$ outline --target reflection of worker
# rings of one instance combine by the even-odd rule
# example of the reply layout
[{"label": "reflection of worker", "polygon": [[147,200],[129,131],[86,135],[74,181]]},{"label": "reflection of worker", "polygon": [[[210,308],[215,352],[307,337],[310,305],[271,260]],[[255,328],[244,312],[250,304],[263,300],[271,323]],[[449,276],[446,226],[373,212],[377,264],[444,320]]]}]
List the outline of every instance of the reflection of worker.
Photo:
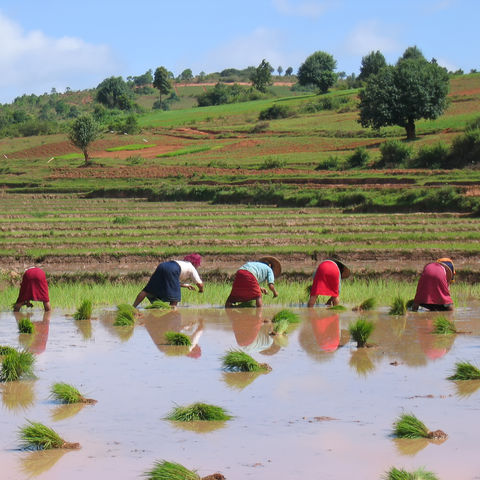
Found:
[{"label": "reflection of worker", "polygon": [[449,289],[449,284],[454,280],[455,270],[452,260],[448,258],[442,258],[434,262],[427,264],[424,268],[418,283],[412,310],[417,311],[420,306],[433,311],[449,311],[454,309],[453,303]]},{"label": "reflection of worker", "polygon": [[338,314],[327,316],[320,316],[312,311],[310,316],[310,320],[316,341],[321,350],[328,352],[333,352],[338,348],[340,341],[340,333],[339,316]]},{"label": "reflection of worker", "polygon": [[227,309],[227,315],[232,323],[232,327],[238,346],[247,353],[261,352],[267,350],[273,343],[273,338],[269,334],[269,326],[263,322],[261,310],[257,309],[254,314],[246,309]]},{"label": "reflection of worker", "polygon": [[[34,331],[32,335],[32,343],[26,348],[32,353],[39,354],[45,351],[48,338],[49,330],[49,325],[51,314],[51,310],[49,310],[44,312],[43,316],[42,321],[38,322],[33,322],[34,326]],[[14,312],[15,317],[18,323],[24,316],[19,312]]]},{"label": "reflection of worker", "polygon": [[278,296],[274,283],[276,278],[281,274],[281,265],[279,260],[271,256],[261,257],[258,261],[247,262],[236,272],[231,292],[225,303],[225,308],[232,308],[235,303],[240,303],[255,300],[257,307],[263,307],[262,294],[267,294],[266,288],[260,286],[261,283],[266,282],[274,297]]},{"label": "reflection of worker", "polygon": [[346,267],[344,263],[336,259],[329,259],[320,263],[316,271],[313,282],[308,303],[308,307],[314,307],[319,295],[331,297],[327,300],[326,304],[332,306],[339,304],[339,299],[341,280],[349,277],[351,273],[348,267]]},{"label": "reflection of worker", "polygon": [[43,302],[45,311],[49,311],[51,308],[49,298],[49,291],[45,273],[40,267],[31,267],[26,269],[23,275],[18,298],[13,308],[14,312],[18,312],[22,306],[33,307],[30,301],[39,301]]},{"label": "reflection of worker", "polygon": [[420,318],[415,324],[415,326],[418,330],[418,337],[420,346],[428,359],[432,360],[436,360],[444,356],[452,347],[456,337],[456,335],[436,335],[432,334],[434,327],[434,318]]},{"label": "reflection of worker", "polygon": [[190,290],[195,290],[195,286],[184,282],[189,278],[193,279],[198,288],[199,293],[202,293],[204,289],[203,283],[196,269],[201,265],[201,256],[198,254],[191,254],[184,257],[183,261],[179,260],[171,261],[160,263],[143,290],[137,296],[133,304],[136,308],[146,297],[152,302],[158,299],[169,303],[173,307],[177,305],[181,300],[181,286]]}]

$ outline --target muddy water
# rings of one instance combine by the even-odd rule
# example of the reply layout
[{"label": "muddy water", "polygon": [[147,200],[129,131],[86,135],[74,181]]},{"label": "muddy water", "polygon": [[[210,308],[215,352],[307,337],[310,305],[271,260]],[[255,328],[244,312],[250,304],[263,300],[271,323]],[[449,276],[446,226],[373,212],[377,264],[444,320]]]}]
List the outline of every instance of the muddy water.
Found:
[{"label": "muddy water", "polygon": [[[0,385],[0,479],[10,480],[27,478],[50,479],[136,479],[160,459],[179,462],[203,476],[220,470],[229,480],[254,479],[270,480],[308,478],[337,479],[379,479],[391,466],[413,470],[423,466],[437,473],[440,479],[479,479],[480,467],[477,444],[480,415],[480,382],[452,382],[445,379],[460,359],[480,364],[480,305],[452,313],[458,330],[471,333],[445,337],[430,334],[434,313],[418,313],[396,318],[382,311],[367,314],[376,323],[372,348],[358,349],[349,339],[348,324],[359,315],[352,312],[334,314],[324,309],[296,309],[303,321],[284,337],[270,337],[268,322],[276,311],[268,309],[259,314],[252,310],[234,311],[186,308],[177,312],[145,312],[141,323],[133,328],[113,328],[113,311],[97,311],[95,320],[78,322],[57,310],[49,317],[37,310],[31,316],[37,327],[35,337],[17,334],[17,318],[11,312],[0,313],[0,345],[24,346],[36,354],[35,379]],[[28,420],[41,422],[55,429],[66,441],[81,442],[82,449],[71,451],[26,452],[18,450],[17,430]],[[185,405],[198,401],[224,406],[234,417],[231,421],[210,424],[182,425],[163,420],[175,404]],[[430,430],[443,429],[449,436],[445,442],[395,440],[390,436],[394,419],[404,411],[414,413]],[[222,371],[220,357],[229,348],[240,348],[273,368],[266,374],[235,374]],[[98,400],[96,405],[61,406],[49,399],[50,385],[58,380],[73,384],[88,397]],[[162,338],[167,330],[183,331],[193,339],[193,348],[167,347]]]}]

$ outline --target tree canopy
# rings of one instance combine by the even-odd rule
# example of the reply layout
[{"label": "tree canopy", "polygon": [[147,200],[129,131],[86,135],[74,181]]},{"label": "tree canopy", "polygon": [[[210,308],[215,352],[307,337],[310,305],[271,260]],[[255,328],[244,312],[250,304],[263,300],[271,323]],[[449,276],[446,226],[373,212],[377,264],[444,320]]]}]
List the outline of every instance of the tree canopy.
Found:
[{"label": "tree canopy", "polygon": [[387,64],[385,58],[379,50],[370,52],[367,56],[362,57],[360,72],[358,79],[362,81],[366,81],[370,76],[379,72],[381,68],[385,67]]},{"label": "tree canopy", "polygon": [[413,47],[410,47],[399,60],[395,66],[387,66],[383,68],[376,74],[369,77],[365,87],[360,93],[360,117],[359,121],[363,127],[371,127],[377,129],[384,126],[398,125],[406,129],[407,139],[415,139],[415,121],[422,118],[429,119],[435,119],[443,113],[447,105],[447,97],[449,85],[449,80],[447,71],[435,62],[428,62],[415,46],[416,51],[411,55]]},{"label": "tree canopy", "polygon": [[162,94],[167,94],[171,90],[170,75],[166,68],[161,66],[156,69],[154,74],[153,87],[159,90],[160,100],[160,104],[162,100]]},{"label": "tree canopy", "polygon": [[259,66],[254,70],[250,76],[250,80],[251,80],[254,87],[261,92],[266,93],[267,87],[273,83],[271,73],[273,69],[269,63],[264,58]]},{"label": "tree canopy", "polygon": [[89,159],[88,148],[91,143],[100,136],[100,128],[99,126],[91,115],[85,114],[76,118],[73,122],[68,133],[68,137],[71,143],[76,147],[82,150],[84,157],[86,166],[91,163]]},{"label": "tree canopy", "polygon": [[133,105],[131,98],[131,92],[127,84],[122,77],[114,77],[112,76],[102,81],[97,87],[96,100],[109,108],[118,108],[122,110],[130,110]]},{"label": "tree canopy", "polygon": [[332,55],[322,51],[317,51],[308,57],[298,70],[298,80],[301,86],[313,85],[319,89],[320,93],[326,93],[331,86],[333,86],[336,80],[336,75],[334,71],[336,68],[336,61]]}]

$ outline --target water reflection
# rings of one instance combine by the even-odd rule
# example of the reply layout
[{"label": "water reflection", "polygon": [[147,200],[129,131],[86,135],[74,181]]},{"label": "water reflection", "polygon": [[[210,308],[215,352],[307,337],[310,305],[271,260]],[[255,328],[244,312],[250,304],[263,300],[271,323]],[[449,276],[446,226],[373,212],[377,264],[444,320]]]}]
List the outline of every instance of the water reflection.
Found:
[{"label": "water reflection", "polygon": [[227,423],[226,421],[195,421],[189,422],[173,421],[169,423],[177,429],[191,431],[197,433],[207,433],[215,431],[221,429],[225,427]]},{"label": "water reflection", "polygon": [[51,411],[50,417],[54,421],[61,421],[74,416],[78,414],[84,407],[86,403],[75,403],[73,404],[63,404],[55,406]]},{"label": "water reflection", "polygon": [[128,341],[132,336],[134,332],[134,325],[130,326],[113,326],[115,319],[117,311],[107,311],[99,316],[99,321],[111,335],[119,339],[123,342]]},{"label": "water reflection", "polygon": [[435,317],[430,316],[428,317],[422,317],[415,322],[416,329],[417,328],[420,345],[423,351],[429,359],[434,360],[438,359],[444,356],[452,347],[456,337],[456,334],[440,335],[432,333],[434,328]]},{"label": "water reflection", "polygon": [[256,353],[271,354],[275,353],[281,348],[278,344],[274,346],[274,338],[269,334],[270,330],[270,326],[264,323],[261,309],[226,309],[226,313],[231,323],[237,345],[246,353],[251,354]]},{"label": "water reflection", "polygon": [[25,456],[20,457],[20,467],[23,473],[29,477],[38,476],[44,473],[52,468],[68,450],[62,449],[53,449],[49,450],[44,450],[34,451],[24,455]]},{"label": "water reflection", "polygon": [[349,362],[349,365],[361,376],[366,377],[370,373],[372,373],[375,369],[375,365],[370,356],[369,348],[359,348],[356,350],[352,350]]},{"label": "water reflection", "polygon": [[92,337],[92,323],[90,319],[85,319],[87,320],[75,320],[75,324],[77,328],[77,330],[81,335],[84,341],[85,340],[90,340]]},{"label": "water reflection", "polygon": [[11,410],[26,410],[35,404],[35,396],[34,387],[35,381],[24,380],[22,381],[16,381],[1,383],[0,388],[2,395],[2,402],[6,409]]},{"label": "water reflection", "polygon": [[472,395],[477,392],[480,387],[480,380],[461,380],[453,382],[455,386],[455,393],[457,397],[464,398],[470,397]]},{"label": "water reflection", "polygon": [[[32,353],[37,354],[43,353],[45,351],[49,333],[49,328],[51,315],[51,311],[44,312],[41,321],[32,322],[34,326],[34,332],[30,334],[19,333],[19,343],[26,349]],[[17,323],[24,318],[32,318],[32,312],[25,313],[17,312],[13,312]]]},{"label": "water reflection", "polygon": [[[200,338],[204,330],[204,323],[202,318],[195,319],[194,321],[186,322],[182,320],[182,314],[180,310],[170,310],[163,313],[160,318],[155,314],[145,315],[143,319],[144,326],[158,349],[168,355],[185,355],[191,358],[199,358],[202,352],[199,343]],[[172,346],[166,344],[165,332],[175,332],[182,333],[190,337],[191,342],[191,346]]]}]

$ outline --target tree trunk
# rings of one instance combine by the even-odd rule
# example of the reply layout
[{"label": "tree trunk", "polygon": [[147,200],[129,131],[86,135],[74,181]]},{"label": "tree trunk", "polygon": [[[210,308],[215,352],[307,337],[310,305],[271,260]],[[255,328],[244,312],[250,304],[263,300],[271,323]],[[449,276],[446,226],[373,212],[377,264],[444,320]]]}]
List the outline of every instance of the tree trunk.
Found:
[{"label": "tree trunk", "polygon": [[408,119],[407,125],[404,127],[406,128],[407,140],[412,140],[416,138],[415,125],[415,123],[413,119]]},{"label": "tree trunk", "polygon": [[84,150],[83,151],[85,161],[84,165],[87,166],[91,165],[90,164],[90,161],[88,152],[86,149]]}]

